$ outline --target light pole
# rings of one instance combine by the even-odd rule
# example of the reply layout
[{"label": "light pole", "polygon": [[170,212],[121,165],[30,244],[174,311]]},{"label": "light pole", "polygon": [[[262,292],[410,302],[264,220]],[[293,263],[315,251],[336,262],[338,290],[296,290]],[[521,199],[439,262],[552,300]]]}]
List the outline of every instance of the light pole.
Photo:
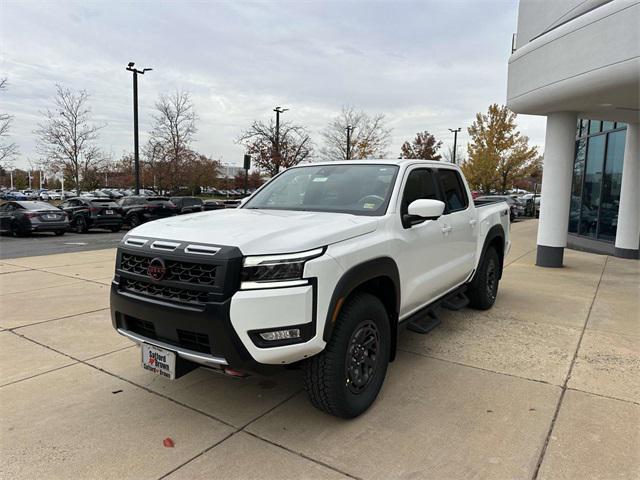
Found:
[{"label": "light pole", "polygon": [[145,67],[142,71],[134,68],[134,62],[129,62],[125,70],[133,72],[133,104],[134,126],[134,155],[135,177],[135,194],[138,195],[140,188],[140,179],[139,156],[139,145],[138,122],[138,100],[137,77],[138,74],[142,74],[153,69]]},{"label": "light pole", "polygon": [[163,148],[161,147],[163,146],[158,143],[156,143],[153,148],[152,153],[151,161],[151,165],[153,173],[153,189],[155,193],[156,191],[156,177],[155,164],[156,150],[159,148]]},{"label": "light pole", "polygon": [[12,190],[14,189],[13,174],[13,170],[11,170],[9,171],[10,175],[10,189]]},{"label": "light pole", "polygon": [[272,111],[276,112],[276,155],[277,159],[276,170],[276,175],[279,171],[280,167],[280,114],[285,112],[290,109],[284,109],[278,106]]},{"label": "light pole", "polygon": [[347,138],[346,155],[346,159],[349,160],[350,158],[350,150],[351,138],[351,134],[353,130],[353,127],[349,124],[346,128]]},{"label": "light pole", "polygon": [[449,131],[454,133],[454,142],[452,158],[452,163],[456,165],[456,160],[457,140],[457,135],[461,130],[460,126],[459,128],[455,129],[449,129]]}]

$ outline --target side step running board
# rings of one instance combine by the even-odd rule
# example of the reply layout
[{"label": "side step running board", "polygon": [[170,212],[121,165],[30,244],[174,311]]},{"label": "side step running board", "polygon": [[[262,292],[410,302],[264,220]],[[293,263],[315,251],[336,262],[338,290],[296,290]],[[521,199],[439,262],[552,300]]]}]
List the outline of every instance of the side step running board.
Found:
[{"label": "side step running board", "polygon": [[469,304],[469,300],[465,293],[466,288],[464,286],[437,301],[413,315],[407,321],[406,328],[411,331],[422,334],[426,334],[435,328],[440,325],[441,321],[438,316],[436,310],[439,306],[451,310],[459,310],[465,307]]},{"label": "side step running board", "polygon": [[428,333],[439,325],[440,325],[441,321],[438,317],[434,309],[428,309],[422,317],[411,321],[407,325],[407,329],[414,332],[422,334],[426,334]]},{"label": "side step running board", "polygon": [[464,292],[460,292],[455,295],[448,297],[444,299],[441,305],[444,308],[455,311],[460,310],[465,307],[469,304],[469,300],[467,296],[466,296]]}]

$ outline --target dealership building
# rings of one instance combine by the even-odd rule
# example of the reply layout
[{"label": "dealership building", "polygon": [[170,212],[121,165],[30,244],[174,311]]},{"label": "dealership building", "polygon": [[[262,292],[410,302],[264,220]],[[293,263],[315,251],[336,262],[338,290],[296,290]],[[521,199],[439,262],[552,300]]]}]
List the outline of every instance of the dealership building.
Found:
[{"label": "dealership building", "polygon": [[547,116],[540,218],[537,241],[537,266],[562,267],[564,249],[568,247],[629,258],[639,259],[640,224],[640,0],[520,0],[517,30],[509,63],[507,106],[516,113]]}]

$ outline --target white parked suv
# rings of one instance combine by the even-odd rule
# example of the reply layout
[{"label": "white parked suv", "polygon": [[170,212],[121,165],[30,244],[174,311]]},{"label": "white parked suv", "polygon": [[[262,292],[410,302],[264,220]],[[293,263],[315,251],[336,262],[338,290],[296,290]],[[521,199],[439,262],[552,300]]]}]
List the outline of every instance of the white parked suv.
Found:
[{"label": "white parked suv", "polygon": [[306,390],[314,406],[338,417],[354,417],[365,411],[375,399],[384,380],[388,364],[395,356],[398,329],[406,325],[415,330],[427,331],[436,305],[489,309],[495,301],[504,258],[509,248],[509,208],[503,201],[476,208],[459,167],[447,163],[420,160],[359,160],[297,166],[282,172],[257,191],[240,208],[204,212],[152,221],[130,230],[119,246],[111,292],[112,322],[117,331],[142,345],[142,367],[167,378],[175,378],[200,365],[230,374],[267,373],[280,366],[303,367]]}]

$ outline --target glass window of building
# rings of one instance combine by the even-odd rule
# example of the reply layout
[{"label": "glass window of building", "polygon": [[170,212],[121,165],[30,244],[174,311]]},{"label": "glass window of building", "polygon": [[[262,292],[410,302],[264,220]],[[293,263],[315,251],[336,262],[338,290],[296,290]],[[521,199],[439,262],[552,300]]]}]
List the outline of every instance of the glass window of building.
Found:
[{"label": "glass window of building", "polygon": [[626,131],[626,124],[582,119],[577,130],[576,148],[571,195],[569,226],[569,233],[608,242],[614,242],[616,234]]},{"label": "glass window of building", "polygon": [[607,148],[604,171],[602,181],[599,223],[598,238],[610,241],[614,241],[616,232],[621,186],[625,139],[625,130],[610,132],[607,141]]}]

